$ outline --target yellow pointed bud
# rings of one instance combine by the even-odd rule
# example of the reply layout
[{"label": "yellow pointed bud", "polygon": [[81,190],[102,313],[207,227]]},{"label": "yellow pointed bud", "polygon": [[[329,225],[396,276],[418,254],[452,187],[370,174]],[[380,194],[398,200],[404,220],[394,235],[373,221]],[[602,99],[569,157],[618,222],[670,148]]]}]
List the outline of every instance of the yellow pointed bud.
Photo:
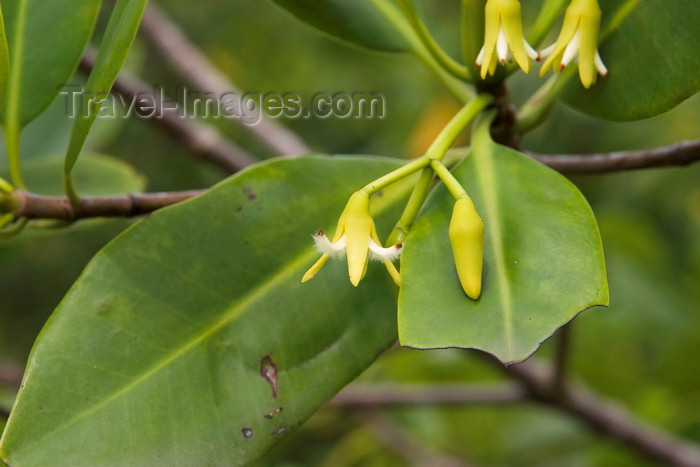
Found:
[{"label": "yellow pointed bud", "polygon": [[346,237],[346,245],[348,269],[350,280],[353,285],[357,286],[362,278],[364,277],[369,259],[369,244],[374,225],[370,210],[370,203],[368,195],[361,191],[358,191],[353,194],[349,200],[341,217],[344,222],[344,229]]},{"label": "yellow pointed bud", "polygon": [[451,243],[458,276],[464,292],[472,299],[476,300],[480,297],[482,277],[484,241],[484,224],[478,213],[471,199],[466,196],[458,199],[455,203],[449,229],[449,236]]},{"label": "yellow pointed bud", "polygon": [[597,0],[573,0],[567,9],[561,31],[555,44],[541,54],[548,56],[543,65],[539,74],[543,75],[552,67],[554,72],[560,72],[578,56],[579,74],[582,83],[585,88],[589,88],[596,81],[597,72],[608,77],[608,72],[597,50],[597,45],[601,16],[601,12]]},{"label": "yellow pointed bud", "polygon": [[539,55],[526,41],[523,36],[520,4],[518,0],[488,0],[485,7],[485,29],[484,44],[476,60],[476,66],[481,68],[481,76],[483,80],[489,74],[493,75],[498,63],[505,66],[509,50],[520,67],[527,73],[530,69],[530,63],[528,57],[538,61]]}]

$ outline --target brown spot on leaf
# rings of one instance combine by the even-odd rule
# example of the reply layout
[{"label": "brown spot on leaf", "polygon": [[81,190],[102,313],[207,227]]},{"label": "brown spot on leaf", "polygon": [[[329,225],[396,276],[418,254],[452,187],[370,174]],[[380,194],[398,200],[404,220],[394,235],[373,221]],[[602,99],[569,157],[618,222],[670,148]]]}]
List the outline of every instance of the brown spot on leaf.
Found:
[{"label": "brown spot on leaf", "polygon": [[251,438],[253,436],[253,432],[252,428],[244,428],[241,430],[244,438],[247,439]]},{"label": "brown spot on leaf", "polygon": [[272,432],[272,435],[281,435],[285,433],[287,429],[286,427],[280,427]]},{"label": "brown spot on leaf", "polygon": [[276,366],[269,355],[263,358],[261,362],[261,366],[260,373],[263,378],[270,384],[272,390],[272,394],[275,399],[278,395],[278,374]]},{"label": "brown spot on leaf", "polygon": [[272,419],[275,415],[279,414],[283,409],[283,407],[278,407],[273,411],[263,416],[268,419]]}]

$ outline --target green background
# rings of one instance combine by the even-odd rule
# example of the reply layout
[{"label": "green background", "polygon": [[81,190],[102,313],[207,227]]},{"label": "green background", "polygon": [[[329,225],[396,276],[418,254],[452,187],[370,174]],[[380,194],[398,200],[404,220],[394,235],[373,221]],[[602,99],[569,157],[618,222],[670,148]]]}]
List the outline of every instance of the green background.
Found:
[{"label": "green background", "polygon": [[[617,399],[641,417],[676,434],[700,442],[700,371],[695,360],[700,347],[700,194],[700,165],[688,167],[572,178],[590,201],[599,223],[606,256],[611,297],[611,308],[588,311],[577,318],[573,332],[572,369],[577,377],[601,393]],[[398,157],[417,156],[458,107],[432,75],[410,56],[397,54],[371,54],[335,43],[290,18],[269,2],[212,0],[195,9],[187,0],[170,0],[163,5],[240,89],[250,91],[296,92],[309,97],[318,91],[381,92],[386,98],[387,112],[385,120],[298,120],[282,122],[300,133],[314,150],[329,153],[367,153]],[[445,408],[420,407],[390,410],[386,413],[417,440],[432,449],[482,465],[639,465],[642,461],[625,448],[591,434],[583,425],[551,410],[524,403],[516,406]],[[91,257],[129,221],[92,221],[47,235],[28,234],[0,245],[0,362],[22,367],[40,328]],[[550,122],[524,138],[523,148],[546,153],[598,152],[651,147],[699,137],[700,101],[696,96],[665,115],[633,123],[603,123],[558,104]],[[261,465],[402,465],[406,461],[373,433],[373,423],[335,408],[325,408],[267,456]],[[195,164],[179,145],[139,119],[110,123],[93,142],[94,148],[127,161],[148,178],[149,191],[206,187],[226,176],[218,170]],[[388,352],[360,378],[366,382],[471,382],[496,380],[500,376],[464,351],[421,351],[396,348]],[[184,81],[177,78],[140,37],[130,57],[131,67],[152,82],[165,85],[170,94]],[[454,56],[458,56],[457,2],[425,2],[428,24]],[[515,77],[511,91],[517,103],[542,81],[533,73]],[[214,124],[261,156],[268,156],[234,125],[222,120]],[[523,5],[526,22],[536,14],[536,7]],[[13,391],[4,388],[0,401],[10,405]],[[548,356],[552,345],[546,342],[537,356]],[[26,146],[40,146],[37,135]]]}]

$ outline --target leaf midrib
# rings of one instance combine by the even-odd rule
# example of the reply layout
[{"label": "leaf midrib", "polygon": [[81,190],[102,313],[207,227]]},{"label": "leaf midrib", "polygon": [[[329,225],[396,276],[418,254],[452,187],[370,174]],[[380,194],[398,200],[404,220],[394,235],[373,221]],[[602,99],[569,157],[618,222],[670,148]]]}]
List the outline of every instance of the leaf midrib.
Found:
[{"label": "leaf midrib", "polygon": [[502,227],[503,216],[498,201],[497,189],[498,185],[493,162],[494,154],[492,150],[493,143],[488,136],[481,136],[484,140],[474,146],[480,155],[475,160],[476,173],[483,201],[485,212],[485,218],[486,238],[490,245],[494,256],[493,264],[495,275],[499,284],[498,289],[502,305],[502,312],[505,340],[507,344],[507,361],[513,361],[512,314],[512,300],[510,290],[510,284],[507,276]]}]

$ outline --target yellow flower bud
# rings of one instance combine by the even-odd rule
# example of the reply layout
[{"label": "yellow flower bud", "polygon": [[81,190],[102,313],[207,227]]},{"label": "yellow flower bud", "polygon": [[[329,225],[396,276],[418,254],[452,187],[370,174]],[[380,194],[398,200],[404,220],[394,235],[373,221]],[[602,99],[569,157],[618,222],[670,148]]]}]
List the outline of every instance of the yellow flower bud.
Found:
[{"label": "yellow flower bud", "polygon": [[470,197],[463,197],[456,200],[449,228],[449,236],[451,243],[458,276],[464,292],[472,299],[476,300],[480,297],[481,291],[483,260],[484,238],[484,224],[477,211]]}]

